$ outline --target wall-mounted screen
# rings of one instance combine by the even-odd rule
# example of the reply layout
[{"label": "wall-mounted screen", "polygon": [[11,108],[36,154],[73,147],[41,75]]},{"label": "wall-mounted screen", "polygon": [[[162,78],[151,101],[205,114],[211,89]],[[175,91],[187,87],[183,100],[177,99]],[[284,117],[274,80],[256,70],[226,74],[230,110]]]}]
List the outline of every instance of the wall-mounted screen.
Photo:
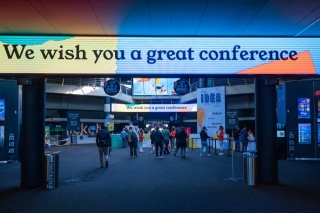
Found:
[{"label": "wall-mounted screen", "polygon": [[320,117],[320,98],[318,98],[317,101],[317,113],[319,119]]},{"label": "wall-mounted screen", "polygon": [[298,98],[298,119],[310,119],[311,114],[310,113],[310,98]]},{"label": "wall-mounted screen", "polygon": [[311,144],[311,124],[309,123],[299,123],[298,126],[298,143],[301,144]]},{"label": "wall-mounted screen", "polygon": [[0,99],[0,121],[4,121],[5,119],[5,100],[4,99]]},{"label": "wall-mounted screen", "polygon": [[319,122],[317,126],[318,134],[318,146],[320,146],[320,124]]},{"label": "wall-mounted screen", "polygon": [[178,80],[180,78],[134,78],[133,81],[133,95],[136,96],[152,95],[152,96],[156,95],[163,96],[173,95],[177,95],[175,91],[174,90],[174,82]]},{"label": "wall-mounted screen", "polygon": [[4,129],[5,127],[4,126],[0,126],[0,147],[4,147],[4,137],[5,139],[4,134]]}]

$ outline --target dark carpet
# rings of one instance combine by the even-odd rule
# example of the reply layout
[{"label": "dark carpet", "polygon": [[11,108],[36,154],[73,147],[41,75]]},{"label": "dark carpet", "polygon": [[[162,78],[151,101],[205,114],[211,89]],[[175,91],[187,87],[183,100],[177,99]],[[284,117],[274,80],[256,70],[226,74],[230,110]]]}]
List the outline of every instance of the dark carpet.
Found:
[{"label": "dark carpet", "polygon": [[[232,176],[231,157],[215,155],[209,156],[199,156],[199,150],[188,151],[184,160],[178,153],[175,158],[172,151],[169,155],[164,155],[164,159],[156,159],[155,153],[150,154],[150,148],[145,148],[144,153],[138,153],[138,158],[130,158],[128,149],[113,149],[113,155],[109,157],[109,168],[101,170],[98,155],[98,148],[94,145],[76,145],[72,147],[52,147],[45,150],[60,151],[59,156],[59,187],[52,189],[37,188],[31,189],[20,187],[20,163],[0,164],[0,213],[39,212],[101,212],[159,212],[163,213],[174,212],[320,212],[320,198],[320,161],[279,161],[279,184],[248,186],[241,179],[237,182],[230,180],[224,180]],[[234,178],[243,178],[243,159],[241,153],[234,153]],[[79,179],[79,181],[64,182],[68,180]]]}]

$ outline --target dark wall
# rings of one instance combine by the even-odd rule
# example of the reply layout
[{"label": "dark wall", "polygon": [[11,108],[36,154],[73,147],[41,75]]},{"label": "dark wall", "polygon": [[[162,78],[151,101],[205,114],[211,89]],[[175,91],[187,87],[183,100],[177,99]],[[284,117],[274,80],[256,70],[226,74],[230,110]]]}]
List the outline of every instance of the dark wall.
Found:
[{"label": "dark wall", "polygon": [[[19,120],[18,115],[20,111],[19,107],[19,88],[16,81],[0,80],[0,99],[5,99],[5,121],[0,121],[0,126],[5,126],[4,139],[4,147],[0,149],[0,161],[5,161],[10,159],[20,161],[20,139],[19,126],[18,122]],[[14,135],[14,147],[9,147],[9,137],[10,133]],[[15,153],[9,155],[9,149],[13,148]]]},{"label": "dark wall", "polygon": [[[294,81],[292,82],[285,82],[285,90],[286,108],[285,112],[281,111],[281,113],[286,113],[285,117],[286,119],[286,133],[288,152],[288,158],[290,158],[289,153],[289,134],[293,132],[294,138],[294,152],[295,158],[320,158],[320,148],[318,145],[318,125],[317,118],[320,118],[318,115],[318,97],[313,96],[316,90],[320,90],[320,81]],[[310,98],[310,118],[298,119],[298,98]],[[307,144],[299,143],[299,133],[298,124],[311,124],[311,135],[305,134],[304,133],[304,137],[310,137],[311,143]],[[284,116],[282,115],[277,117],[280,118]]]}]

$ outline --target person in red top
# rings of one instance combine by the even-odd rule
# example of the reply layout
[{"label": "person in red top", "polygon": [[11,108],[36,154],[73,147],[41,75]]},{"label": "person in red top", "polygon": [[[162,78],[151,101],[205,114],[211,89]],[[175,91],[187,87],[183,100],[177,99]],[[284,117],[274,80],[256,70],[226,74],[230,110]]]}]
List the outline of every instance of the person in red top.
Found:
[{"label": "person in red top", "polygon": [[218,139],[220,148],[220,152],[219,155],[224,155],[223,145],[224,133],[223,129],[225,129],[221,126],[219,126],[219,130]]},{"label": "person in red top", "polygon": [[173,125],[171,129],[170,138],[171,150],[174,151],[174,144],[176,133],[175,128]]},{"label": "person in red top", "polygon": [[139,131],[139,136],[140,150],[139,152],[142,153],[140,152],[144,152],[143,149],[143,141],[144,137],[143,134],[143,130],[141,127]]}]

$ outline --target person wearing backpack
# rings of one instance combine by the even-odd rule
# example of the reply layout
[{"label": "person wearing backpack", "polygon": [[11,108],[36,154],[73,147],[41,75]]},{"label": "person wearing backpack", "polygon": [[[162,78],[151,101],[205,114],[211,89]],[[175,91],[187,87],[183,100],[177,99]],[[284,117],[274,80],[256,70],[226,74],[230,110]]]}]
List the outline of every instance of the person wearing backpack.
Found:
[{"label": "person wearing backpack", "polygon": [[130,126],[128,131],[126,135],[127,140],[130,147],[130,156],[136,158],[137,156],[137,143],[138,139],[136,134],[133,131],[131,126]]},{"label": "person wearing backpack", "polygon": [[170,139],[169,137],[170,133],[168,129],[168,127],[164,127],[164,131],[163,129],[162,134],[165,146],[164,154],[168,154],[170,153],[168,148],[169,144],[169,139]]},{"label": "person wearing backpack", "polygon": [[108,159],[109,149],[111,145],[111,138],[110,134],[106,129],[105,131],[105,126],[101,126],[101,130],[97,133],[96,140],[96,144],[99,150],[99,154],[101,167],[99,168],[103,168],[104,167],[103,160],[103,154],[105,157],[105,168],[109,167],[108,166]]}]

